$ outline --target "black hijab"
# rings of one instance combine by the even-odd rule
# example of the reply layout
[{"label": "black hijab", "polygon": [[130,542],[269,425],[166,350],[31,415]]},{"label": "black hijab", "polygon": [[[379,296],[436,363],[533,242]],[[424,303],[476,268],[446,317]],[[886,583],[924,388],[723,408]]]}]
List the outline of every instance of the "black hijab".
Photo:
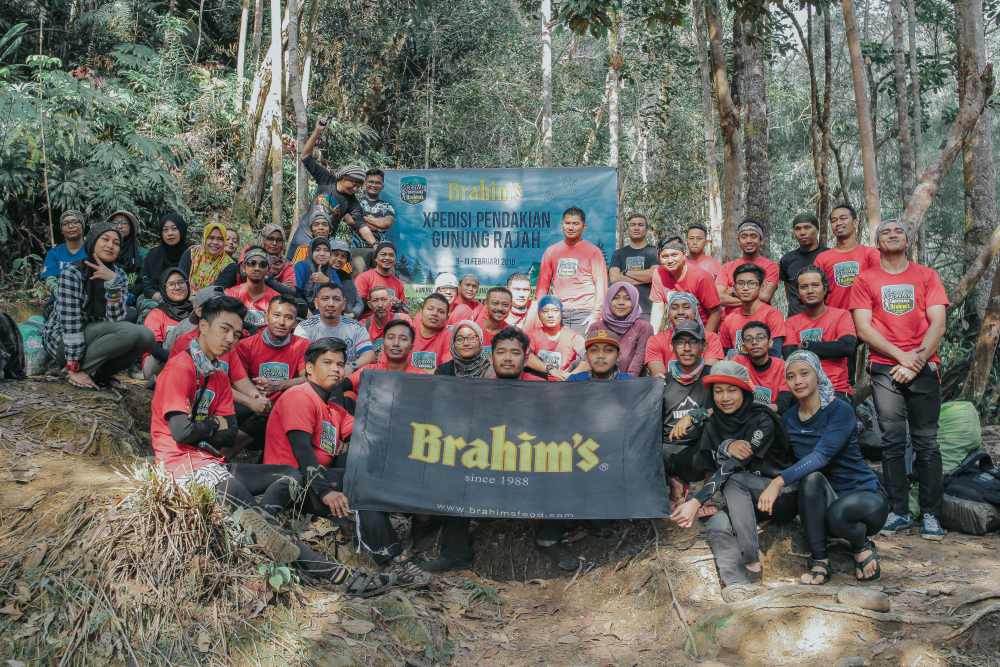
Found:
[{"label": "black hijab", "polygon": [[117,216],[123,216],[128,220],[131,230],[129,236],[121,238],[121,251],[116,264],[128,275],[140,273],[141,263],[139,239],[139,225],[137,217],[128,210],[117,210],[108,217],[109,222]]},{"label": "black hijab", "polygon": [[[159,233],[160,243],[151,249],[147,255],[145,262],[145,272],[151,278],[161,276],[165,270],[179,265],[181,258],[188,246],[187,237],[188,226],[185,220],[176,212],[167,212],[160,217],[159,224]],[[172,246],[163,243],[163,228],[167,222],[172,222],[178,229],[180,236],[179,242]]]},{"label": "black hijab", "polygon": [[[84,248],[86,252],[86,259],[76,264],[83,277],[84,283],[84,290],[86,295],[84,309],[89,316],[90,321],[103,321],[106,317],[106,298],[104,281],[99,279],[92,279],[94,271],[86,262],[97,263],[94,251],[97,240],[105,233],[109,231],[114,232],[121,240],[121,235],[116,226],[109,221],[94,225],[89,231],[84,242]],[[118,258],[113,262],[103,262],[107,267],[115,271],[117,267]]]},{"label": "black hijab", "polygon": [[782,423],[778,415],[767,406],[755,401],[753,393],[741,388],[743,403],[735,413],[726,414],[716,405],[713,392],[710,387],[709,395],[712,409],[712,413],[705,426],[701,442],[703,447],[706,442],[713,449],[726,440],[734,439],[751,441],[751,430],[760,422],[759,415],[772,420],[774,425],[772,441],[757,456],[761,459],[766,458],[783,462],[787,457],[788,444]]},{"label": "black hijab", "polygon": [[[171,267],[162,272],[158,286],[163,301],[156,307],[162,310],[172,319],[178,322],[182,321],[190,316],[193,310],[193,306],[190,300],[191,294],[187,276],[183,271],[176,267]],[[166,284],[171,276],[175,274],[181,275],[187,285],[187,294],[183,300],[179,301],[170,301],[168,298]]]}]

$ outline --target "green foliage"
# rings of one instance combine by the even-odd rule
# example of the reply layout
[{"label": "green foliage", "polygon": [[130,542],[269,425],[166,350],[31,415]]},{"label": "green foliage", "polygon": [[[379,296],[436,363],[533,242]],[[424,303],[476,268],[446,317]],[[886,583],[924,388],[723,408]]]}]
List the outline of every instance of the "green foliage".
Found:
[{"label": "green foliage", "polygon": [[264,577],[274,592],[279,593],[285,592],[289,586],[299,584],[300,580],[295,570],[289,565],[272,562],[262,563],[258,565],[258,574]]}]

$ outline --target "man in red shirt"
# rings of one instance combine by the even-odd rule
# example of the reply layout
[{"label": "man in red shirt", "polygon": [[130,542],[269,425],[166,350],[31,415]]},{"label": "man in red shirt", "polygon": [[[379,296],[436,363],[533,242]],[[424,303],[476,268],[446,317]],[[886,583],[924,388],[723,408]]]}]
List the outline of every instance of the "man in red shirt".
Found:
[{"label": "man in red shirt", "polygon": [[779,268],[778,264],[761,254],[764,235],[763,225],[752,218],[747,218],[737,227],[738,241],[742,252],[742,256],[724,264],[716,280],[719,297],[726,315],[740,307],[740,302],[735,293],[734,274],[735,270],[744,264],[751,263],[760,267],[764,272],[765,276],[760,289],[760,300],[769,304],[779,281]]},{"label": "man in red shirt", "polygon": [[586,333],[590,324],[600,318],[608,285],[608,272],[604,255],[597,246],[583,239],[585,224],[585,213],[577,207],[571,207],[564,212],[562,222],[563,240],[551,246],[544,252],[536,288],[536,301],[550,293],[559,298],[563,305],[563,324],[582,335]]},{"label": "man in red shirt", "polygon": [[858,222],[856,213],[851,205],[844,203],[833,208],[830,214],[830,226],[836,240],[835,246],[821,253],[816,257],[815,264],[825,272],[830,288],[827,305],[847,310],[851,308],[851,299],[852,287],[858,275],[870,268],[879,266],[879,253],[877,249],[861,245],[858,240]]},{"label": "man in red shirt", "polygon": [[251,246],[246,250],[242,264],[242,268],[246,278],[244,282],[225,290],[225,294],[236,298],[242,302],[247,309],[247,316],[245,322],[246,328],[252,332],[265,325],[267,308],[270,301],[278,293],[265,283],[270,267],[269,256],[261,246]]},{"label": "man in red shirt", "polygon": [[713,332],[718,330],[721,317],[720,301],[711,275],[689,262],[684,255],[684,243],[678,235],[667,239],[661,245],[659,251],[660,266],[653,270],[651,295],[652,305],[651,323],[656,333],[664,327],[664,310],[669,294],[675,291],[691,293],[698,300],[700,317],[706,330]]},{"label": "man in red shirt", "polygon": [[851,307],[858,335],[870,348],[869,363],[874,400],[882,433],[884,474],[891,512],[882,531],[890,534],[912,527],[913,523],[908,510],[909,484],[906,468],[907,430],[916,456],[915,467],[919,483],[919,502],[922,519],[921,535],[927,539],[941,540],[945,533],[939,522],[942,499],[942,460],[937,440],[938,418],[941,401],[938,349],[945,330],[948,299],[938,274],[931,268],[908,261],[906,253],[912,231],[902,221],[882,220],[875,231],[881,262],[860,274],[853,283]]},{"label": "man in red shirt", "polygon": [[676,358],[673,342],[674,331],[680,321],[692,321],[702,325],[702,345],[701,352],[705,365],[710,366],[726,357],[718,333],[705,331],[700,318],[697,299],[691,294],[684,292],[673,292],[668,296],[667,311],[668,327],[648,340],[645,353],[644,362],[650,375],[661,378],[666,377],[669,362]]},{"label": "man in red shirt", "polygon": [[480,282],[478,278],[472,274],[465,274],[459,281],[459,299],[461,303],[472,309],[475,316],[477,316],[483,305],[477,298]]},{"label": "man in red shirt", "polygon": [[474,319],[473,309],[463,303],[458,297],[459,291],[459,283],[457,278],[454,274],[447,272],[442,272],[437,275],[434,284],[434,292],[443,295],[448,302],[449,306],[449,316],[447,322],[448,326],[452,326],[458,322],[465,320],[470,320]]},{"label": "man in red shirt", "polygon": [[750,321],[761,321],[767,324],[774,341],[773,356],[780,356],[784,335],[784,319],[778,310],[760,299],[761,286],[764,282],[764,271],[756,264],[748,263],[740,266],[734,271],[735,293],[740,303],[740,307],[726,315],[720,329],[720,341],[727,352],[731,350],[740,351],[742,345],[741,336],[743,327]]},{"label": "man in red shirt", "polygon": [[538,325],[537,310],[536,302],[532,299],[530,279],[525,273],[514,273],[507,279],[507,288],[511,292],[512,300],[511,311],[507,318],[507,324],[528,332]]},{"label": "man in red shirt", "polygon": [[487,291],[485,303],[475,323],[481,327],[483,334],[483,345],[487,348],[491,347],[494,336],[508,326],[507,321],[511,311],[512,299],[511,292],[505,287],[492,287]]},{"label": "man in red shirt", "polygon": [[689,225],[686,232],[687,255],[689,262],[697,266],[711,275],[714,281],[722,270],[722,264],[714,257],[705,252],[708,235],[708,229],[704,224],[696,222]]},{"label": "man in red shirt", "polygon": [[373,253],[374,261],[374,267],[363,272],[354,281],[359,298],[366,304],[369,300],[371,291],[375,286],[387,287],[390,291],[390,295],[393,300],[393,310],[399,310],[406,311],[406,302],[405,287],[396,274],[396,250],[393,243],[386,241],[377,244]]},{"label": "man in red shirt", "polygon": [[415,336],[415,330],[408,319],[394,319],[387,324],[384,331],[383,351],[377,362],[355,371],[341,382],[341,391],[359,391],[362,374],[365,370],[378,371],[390,371],[412,373],[426,373],[426,371],[417,368],[410,363],[410,357],[413,347]]},{"label": "man in red shirt", "polygon": [[389,322],[397,318],[410,321],[409,316],[404,313],[392,313],[392,302],[391,291],[385,287],[375,287],[370,292],[368,301],[369,315],[361,319],[360,323],[365,327],[376,352],[376,358],[378,358],[383,344],[383,338],[386,327]]},{"label": "man in red shirt", "polygon": [[828,285],[825,273],[816,266],[807,266],[800,271],[796,279],[799,301],[806,310],[787,319],[785,323],[785,337],[782,353],[785,359],[797,349],[809,350],[818,356],[823,370],[830,380],[835,392],[848,399],[853,392],[850,381],[850,361],[854,356],[857,344],[857,339],[853,320],[849,311],[830,307],[824,303]]},{"label": "man in red shirt", "polygon": [[443,295],[436,293],[431,293],[424,300],[414,322],[417,333],[411,355],[411,364],[418,369],[428,372],[433,372],[437,366],[451,360],[450,346],[451,338],[447,325],[449,305],[447,300]]},{"label": "man in red shirt", "polygon": [[772,344],[772,333],[767,324],[759,321],[751,321],[743,327],[741,336],[743,353],[735,357],[736,361],[748,369],[754,385],[754,401],[766,405],[782,413],[792,402],[792,396],[786,382],[784,368],[784,360],[777,356],[771,356]]}]

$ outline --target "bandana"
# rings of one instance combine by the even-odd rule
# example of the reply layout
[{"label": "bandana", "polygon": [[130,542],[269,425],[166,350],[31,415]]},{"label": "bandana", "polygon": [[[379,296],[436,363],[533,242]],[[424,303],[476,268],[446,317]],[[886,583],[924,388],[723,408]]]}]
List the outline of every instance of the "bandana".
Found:
[{"label": "bandana", "polygon": [[347,165],[337,169],[334,175],[336,180],[338,180],[346,178],[364,183],[366,175],[365,169],[359,165]]},{"label": "bandana", "polygon": [[190,343],[188,350],[192,358],[199,379],[206,378],[212,373],[223,370],[223,366],[218,359],[214,360],[209,359],[201,347],[196,337]]},{"label": "bandana", "polygon": [[271,337],[269,329],[265,327],[262,331],[262,339],[266,345],[272,348],[278,349],[286,347],[292,342],[293,338],[291,334],[287,335],[284,339],[278,340]]},{"label": "bandana", "polygon": [[737,235],[747,230],[756,232],[763,240],[764,237],[764,230],[762,225],[754,219],[746,219],[737,227]]},{"label": "bandana", "polygon": [[912,241],[912,230],[910,226],[899,219],[890,218],[881,221],[876,227],[875,234],[876,243],[880,236],[883,229],[890,225],[898,225],[902,227],[906,236],[908,244]]},{"label": "bandana", "polygon": [[666,249],[670,249],[679,251],[683,253],[687,250],[679,237],[671,237],[663,242],[659,247],[659,251],[661,252]]},{"label": "bandana", "polygon": [[691,372],[684,372],[681,367],[677,359],[671,360],[668,364],[668,371],[674,380],[683,385],[690,385],[696,382],[700,376],[705,366],[704,359],[700,358],[697,366]]},{"label": "bandana", "polygon": [[676,291],[670,293],[668,297],[665,318],[669,319],[669,314],[673,303],[677,301],[684,301],[690,304],[693,311],[695,320],[704,325],[701,319],[698,300],[692,293]]},{"label": "bandana", "polygon": [[538,300],[538,312],[540,313],[546,306],[554,305],[558,307],[561,314],[563,311],[563,304],[559,298],[551,294],[547,294]]},{"label": "bandana", "polygon": [[831,382],[823,370],[818,356],[814,353],[808,350],[797,350],[787,357],[785,364],[789,368],[793,362],[803,362],[809,364],[817,375],[820,404],[821,409],[830,404],[835,399],[835,393]]}]

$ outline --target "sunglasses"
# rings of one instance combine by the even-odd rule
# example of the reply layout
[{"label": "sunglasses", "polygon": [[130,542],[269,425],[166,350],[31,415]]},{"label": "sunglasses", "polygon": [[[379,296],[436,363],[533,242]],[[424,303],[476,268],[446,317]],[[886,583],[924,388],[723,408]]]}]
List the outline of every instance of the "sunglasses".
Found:
[{"label": "sunglasses", "polygon": [[269,262],[261,261],[247,261],[244,266],[251,268],[269,268],[270,265]]}]

